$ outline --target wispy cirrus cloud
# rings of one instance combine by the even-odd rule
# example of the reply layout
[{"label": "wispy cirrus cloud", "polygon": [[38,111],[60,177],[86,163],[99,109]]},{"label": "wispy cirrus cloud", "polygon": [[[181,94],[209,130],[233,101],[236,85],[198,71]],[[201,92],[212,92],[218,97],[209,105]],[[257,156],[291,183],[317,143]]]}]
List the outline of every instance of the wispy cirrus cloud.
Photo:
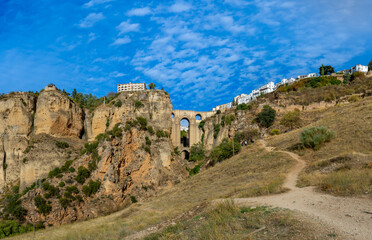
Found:
[{"label": "wispy cirrus cloud", "polygon": [[107,3],[112,1],[114,0],[91,0],[83,5],[85,6],[83,7],[87,7],[87,8],[97,5]]},{"label": "wispy cirrus cloud", "polygon": [[141,8],[136,8],[132,9],[129,11],[127,13],[128,16],[145,16],[151,14],[151,11],[149,7],[145,7]]},{"label": "wispy cirrus cloud", "polygon": [[118,38],[111,44],[114,45],[120,45],[127,44],[131,42],[131,39],[128,37],[126,36],[122,38]]},{"label": "wispy cirrus cloud", "polygon": [[189,3],[182,1],[176,1],[174,4],[169,7],[169,10],[170,12],[179,13],[183,12],[188,11],[192,8],[192,5]]},{"label": "wispy cirrus cloud", "polygon": [[81,21],[79,25],[82,28],[89,28],[94,26],[94,24],[106,18],[105,17],[102,13],[91,13]]},{"label": "wispy cirrus cloud", "polygon": [[130,20],[129,20],[121,22],[116,28],[119,30],[119,35],[130,32],[138,32],[140,28],[140,24],[136,23],[130,23]]}]

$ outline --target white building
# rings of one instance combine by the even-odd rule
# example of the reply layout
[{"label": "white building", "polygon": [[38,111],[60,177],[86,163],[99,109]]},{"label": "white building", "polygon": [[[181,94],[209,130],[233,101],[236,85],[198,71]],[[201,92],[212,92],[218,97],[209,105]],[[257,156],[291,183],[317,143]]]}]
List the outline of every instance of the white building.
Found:
[{"label": "white building", "polygon": [[318,74],[316,73],[311,73],[307,75],[298,76],[297,78],[299,79],[303,79],[313,77],[318,77]]},{"label": "white building", "polygon": [[360,72],[367,73],[368,71],[368,66],[364,66],[364,65],[359,64],[351,68],[351,73]]},{"label": "white building", "polygon": [[228,109],[232,108],[232,102],[230,102],[228,103],[216,106],[217,107],[213,108],[213,111],[219,111],[217,110],[224,111]]},{"label": "white building", "polygon": [[117,92],[132,91],[142,91],[146,89],[146,84],[144,83],[129,83],[127,84],[118,84],[117,87]]},{"label": "white building", "polygon": [[269,83],[259,88],[260,95],[261,94],[263,94],[261,93],[265,94],[275,91],[276,88],[274,82],[269,82]]},{"label": "white building", "polygon": [[186,131],[186,133],[189,129],[189,127],[187,126],[180,126],[180,130],[182,131]]},{"label": "white building", "polygon": [[291,83],[295,82],[295,79],[293,78],[289,78],[291,79],[283,79],[275,85],[276,87],[277,88],[284,85],[289,84],[293,84]]},{"label": "white building", "polygon": [[248,103],[256,99],[256,97],[251,93],[249,94],[242,94],[238,96],[237,95],[234,99],[234,102],[239,105],[239,104]]}]

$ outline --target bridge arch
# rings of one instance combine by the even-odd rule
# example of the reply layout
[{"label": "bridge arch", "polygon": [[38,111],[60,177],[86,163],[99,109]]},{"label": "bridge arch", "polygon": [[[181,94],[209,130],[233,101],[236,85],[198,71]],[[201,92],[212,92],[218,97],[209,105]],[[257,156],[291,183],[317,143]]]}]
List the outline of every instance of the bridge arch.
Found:
[{"label": "bridge arch", "polygon": [[[172,143],[174,147],[179,147],[180,151],[187,150],[194,144],[198,143],[201,139],[202,134],[202,130],[198,128],[200,121],[201,121],[215,114],[212,112],[203,112],[184,110],[172,110],[172,133],[171,135],[172,139]],[[189,122],[188,137],[189,135],[189,144],[186,146],[182,145],[180,140],[181,138],[181,120],[186,118]]]},{"label": "bridge arch", "polygon": [[183,150],[181,154],[182,159],[185,160],[189,160],[190,155],[189,151],[185,150]]}]

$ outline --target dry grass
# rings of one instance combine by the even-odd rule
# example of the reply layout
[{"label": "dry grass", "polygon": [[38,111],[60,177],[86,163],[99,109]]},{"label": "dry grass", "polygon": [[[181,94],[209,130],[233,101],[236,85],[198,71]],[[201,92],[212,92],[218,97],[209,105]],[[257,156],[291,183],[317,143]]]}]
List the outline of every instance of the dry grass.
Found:
[{"label": "dry grass", "polygon": [[[319,150],[315,151],[309,149],[296,151],[308,162],[308,166],[300,176],[299,186],[317,186],[324,191],[339,195],[352,195],[369,194],[371,197],[372,187],[372,97],[370,97],[356,102],[330,108],[326,111],[312,111],[315,120],[309,125],[286,134],[272,137],[268,139],[269,144],[280,149],[292,149],[299,141],[299,133],[310,126],[325,126],[336,133],[336,138],[325,144]],[[336,162],[337,157],[342,158],[348,158],[347,162]]]},{"label": "dry grass", "polygon": [[[204,206],[214,199],[232,197],[241,197],[254,196],[272,193],[282,192],[282,184],[286,174],[294,162],[287,154],[277,153],[269,153],[264,150],[257,144],[244,148],[240,154],[198,174],[177,185],[170,190],[159,196],[142,203],[135,204],[130,207],[112,215],[95,219],[89,221],[47,229],[36,233],[35,239],[119,239],[147,228],[150,226],[173,219],[184,214],[184,218],[188,218],[194,214],[185,214],[199,206]],[[33,234],[27,234],[15,237],[12,239],[32,239]]]},{"label": "dry grass", "polygon": [[264,207],[246,208],[239,208],[228,202],[217,206],[203,214],[197,216],[189,220],[181,222],[169,227],[158,233],[151,234],[144,239],[147,240],[194,239],[214,239],[218,240],[233,239],[302,239],[324,239],[335,233],[324,231],[322,227],[320,230],[314,232],[315,226],[308,222],[304,224],[290,212],[282,209]]}]

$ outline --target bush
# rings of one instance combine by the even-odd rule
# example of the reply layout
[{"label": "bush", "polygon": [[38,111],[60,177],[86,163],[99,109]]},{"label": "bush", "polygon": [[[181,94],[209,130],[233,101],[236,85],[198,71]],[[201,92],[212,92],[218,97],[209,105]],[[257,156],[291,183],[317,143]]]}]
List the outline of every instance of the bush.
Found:
[{"label": "bush", "polygon": [[137,122],[139,123],[141,131],[142,130],[147,130],[147,119],[143,117],[140,116],[136,118]]},{"label": "bush", "polygon": [[259,123],[263,126],[267,128],[271,126],[274,123],[276,115],[276,111],[268,105],[265,105],[260,113],[257,114],[257,119]]},{"label": "bush", "polygon": [[56,167],[56,168],[49,172],[48,175],[49,178],[53,178],[56,177],[61,178],[62,176],[61,172],[62,174],[62,172],[60,168]]},{"label": "bush", "polygon": [[47,204],[46,200],[39,195],[34,198],[34,203],[37,208],[39,213],[43,214],[44,216],[50,213],[52,209],[52,206],[48,204]]},{"label": "bush", "polygon": [[202,165],[203,165],[203,162],[202,162],[198,164],[194,167],[195,168],[190,169],[186,167],[186,169],[189,173],[190,176],[192,176],[198,173],[199,173],[200,170]]},{"label": "bush", "polygon": [[242,103],[242,104],[237,105],[236,110],[249,110],[253,107],[251,105],[247,105],[246,103]]},{"label": "bush", "polygon": [[156,134],[155,133],[155,132],[152,126],[148,126],[147,129],[148,132],[152,135]]},{"label": "bush", "polygon": [[112,130],[107,133],[113,137],[120,138],[122,137],[122,132],[123,130],[119,127],[120,125],[120,123],[117,123],[113,128]]},{"label": "bush", "polygon": [[146,145],[151,146],[151,141],[147,136],[145,137]]},{"label": "bush", "polygon": [[220,130],[220,124],[214,124],[214,136],[213,134],[214,138],[215,140],[218,136],[218,134]]},{"label": "bush", "polygon": [[315,150],[319,149],[320,147],[323,143],[328,142],[335,137],[335,133],[332,131],[328,130],[328,128],[324,126],[319,126],[317,127],[311,127],[301,132],[300,136],[300,140],[302,144],[306,147],[311,148]]},{"label": "bush", "polygon": [[136,196],[130,196],[131,202],[134,203],[138,202],[135,197]]},{"label": "bush", "polygon": [[138,109],[144,106],[144,105],[141,101],[137,100],[134,102],[135,108],[136,109]]},{"label": "bush", "polygon": [[46,182],[42,184],[42,189],[47,192],[44,195],[44,197],[48,199],[49,198],[56,196],[58,196],[60,191],[59,192],[59,188],[54,186],[47,182]]},{"label": "bush", "polygon": [[280,133],[281,132],[277,129],[272,129],[272,132],[271,130],[270,135],[274,136],[275,135],[279,135]]},{"label": "bush", "polygon": [[350,96],[348,99],[349,102],[356,102],[360,100],[360,97],[355,95],[354,96]]},{"label": "bush", "polygon": [[256,138],[258,137],[259,133],[257,129],[249,129],[239,132],[237,132],[234,136],[234,141],[239,142],[239,143],[243,141],[247,141],[251,142]]},{"label": "bush", "polygon": [[159,129],[159,130],[156,131],[156,136],[159,138],[165,137],[166,135],[164,131]]},{"label": "bush", "polygon": [[90,180],[88,185],[84,185],[82,188],[83,193],[87,196],[89,197],[90,196],[93,194],[95,194],[99,189],[101,184],[99,180],[95,181]]},{"label": "bush", "polygon": [[358,78],[365,78],[365,74],[362,72],[356,72],[352,74],[350,78],[350,80],[351,82]]},{"label": "bush", "polygon": [[120,99],[116,101],[114,105],[116,107],[121,107],[122,105],[122,101]]},{"label": "bush", "polygon": [[64,166],[61,167],[60,171],[63,172],[68,172],[70,167],[73,162],[73,160],[68,160],[70,161],[66,161],[64,165]]},{"label": "bush", "polygon": [[205,131],[204,127],[205,125],[205,120],[202,120],[199,124],[198,128],[202,130],[204,133]]},{"label": "bush", "polygon": [[280,124],[291,129],[293,129],[293,127],[299,125],[300,121],[301,121],[300,116],[300,111],[298,110],[294,110],[296,111],[286,113],[280,121]]},{"label": "bush", "polygon": [[[221,144],[213,149],[212,150],[209,156],[211,160],[211,164],[213,165],[218,162],[220,162],[233,156],[234,153],[236,154],[237,153],[240,151],[241,147],[240,143],[235,141],[229,141],[226,139],[224,139]],[[234,149],[233,147],[233,142],[234,144]]]},{"label": "bush", "polygon": [[67,186],[66,188],[66,192],[77,194],[79,193],[79,191],[77,187],[75,186]]},{"label": "bush", "polygon": [[151,149],[148,145],[144,146],[143,144],[143,148],[147,153],[151,154]]},{"label": "bush", "polygon": [[70,206],[70,200],[66,198],[60,198],[59,201],[60,205],[65,209]]},{"label": "bush", "polygon": [[[3,238],[16,235],[16,234],[20,234],[28,232],[33,231],[33,226],[32,224],[22,225],[19,223],[13,220],[1,220],[0,223],[0,238]],[[40,223],[37,223],[35,227],[37,231],[38,230],[44,228],[44,226],[41,221]]]},{"label": "bush", "polygon": [[63,149],[69,148],[69,144],[67,142],[57,141],[56,144],[57,147]]},{"label": "bush", "polygon": [[5,197],[3,201],[3,209],[4,215],[6,214],[13,218],[14,218],[20,221],[23,221],[27,213],[27,210],[23,208],[21,204],[21,200],[19,199],[21,195],[17,193],[13,193],[15,194],[9,194],[5,195]]},{"label": "bush", "polygon": [[86,178],[89,178],[90,176],[90,171],[84,167],[82,166],[81,165],[78,169],[78,172],[76,177],[75,178],[75,179],[78,183],[83,184],[85,182]]},{"label": "bush", "polygon": [[64,187],[65,186],[65,182],[62,181],[59,183],[59,187]]},{"label": "bush", "polygon": [[236,116],[232,114],[230,115],[222,116],[221,119],[221,124],[224,128],[225,125],[230,125],[232,122],[233,121],[237,118],[234,117]]},{"label": "bush", "polygon": [[204,145],[200,142],[198,143],[193,145],[190,149],[190,154],[189,161],[193,161],[194,162],[203,160],[205,157],[205,152]]}]

